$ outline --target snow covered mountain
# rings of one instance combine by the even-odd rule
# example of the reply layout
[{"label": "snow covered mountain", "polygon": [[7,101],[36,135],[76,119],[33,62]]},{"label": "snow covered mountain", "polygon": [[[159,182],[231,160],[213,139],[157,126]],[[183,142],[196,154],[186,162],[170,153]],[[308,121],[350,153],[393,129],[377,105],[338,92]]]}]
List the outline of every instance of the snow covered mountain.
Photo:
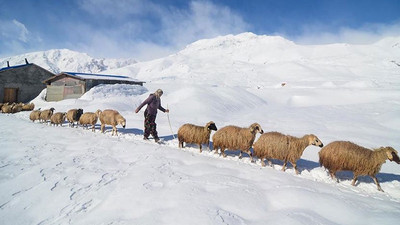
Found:
[{"label": "snow covered mountain", "polygon": [[93,58],[88,55],[84,53],[77,52],[66,49],[55,49],[51,50],[39,52],[28,53],[16,56],[4,58],[0,58],[0,67],[7,67],[7,62],[8,60],[11,66],[23,64],[25,63],[25,57],[30,63],[34,63],[46,69],[55,73],[58,73],[62,71],[85,72],[88,73],[99,73],[106,70],[118,68],[134,64],[137,62],[133,59],[105,59],[103,58],[99,59]]},{"label": "snow covered mountain", "polygon": [[[188,46],[183,50],[173,55],[152,61],[140,63],[113,70],[112,73],[132,74],[139,79],[155,80],[172,79],[191,81],[196,83],[212,81],[222,85],[255,87],[259,88],[278,85],[285,81],[288,85],[322,86],[349,85],[349,82],[356,82],[358,86],[375,87],[395,82],[400,85],[394,78],[399,74],[400,66],[400,37],[388,38],[370,45],[333,44],[327,45],[298,45],[279,36],[259,36],[252,33],[244,33],[235,36],[231,35],[204,40],[200,40]],[[335,76],[330,76],[333,71]]]}]

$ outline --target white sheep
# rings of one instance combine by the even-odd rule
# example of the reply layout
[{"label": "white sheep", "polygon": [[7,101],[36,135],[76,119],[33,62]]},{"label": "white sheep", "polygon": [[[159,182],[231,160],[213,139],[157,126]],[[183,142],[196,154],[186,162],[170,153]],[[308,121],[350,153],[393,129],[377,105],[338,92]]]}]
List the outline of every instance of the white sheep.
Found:
[{"label": "white sheep", "polygon": [[251,148],[255,139],[257,133],[264,133],[261,127],[258,123],[254,123],[247,128],[243,128],[235,126],[227,126],[220,129],[214,134],[212,138],[213,142],[213,147],[216,153],[218,153],[218,149],[221,149],[222,156],[226,157],[225,149],[236,150],[240,150],[240,154],[239,158],[242,158],[242,152],[247,153],[250,157],[252,162],[252,157]]},{"label": "white sheep", "polygon": [[51,115],[52,116],[55,109],[53,108],[49,108],[51,109],[43,110],[40,114],[40,121],[45,123],[51,119]]},{"label": "white sheep", "polygon": [[68,111],[66,117],[69,123],[69,127],[70,126],[74,127],[75,126],[75,122],[77,122],[78,123],[80,118],[83,113],[83,109],[72,109]]},{"label": "white sheep", "polygon": [[37,121],[35,120],[40,120],[40,115],[41,113],[40,108],[37,110],[33,110],[30,114],[30,120],[33,122]]},{"label": "white sheep", "polygon": [[400,164],[400,160],[397,151],[391,147],[380,147],[379,149],[371,150],[348,141],[335,141],[322,148],[319,154],[319,158],[320,165],[325,167],[329,172],[333,180],[336,179],[336,172],[348,170],[353,172],[354,176],[352,181],[352,185],[355,186],[358,176],[363,175],[371,176],[375,183],[379,191],[383,191],[376,177],[376,175],[380,170],[383,163],[388,159],[397,163]]},{"label": "white sheep", "polygon": [[87,127],[87,125],[92,125],[92,131],[95,132],[95,124],[97,123],[99,115],[101,114],[101,110],[97,110],[95,113],[91,112],[86,112],[82,114],[79,120],[79,122],[83,127]]},{"label": "white sheep", "polygon": [[102,111],[100,115],[101,127],[101,132],[104,133],[105,125],[111,125],[112,127],[112,135],[117,135],[117,129],[116,127],[119,123],[124,129],[126,125],[126,121],[125,119],[118,111],[109,109],[105,109],[107,110]]},{"label": "white sheep", "polygon": [[313,145],[323,147],[323,143],[315,135],[311,134],[306,135],[301,138],[299,138],[277,132],[269,132],[261,135],[259,139],[255,142],[253,146],[254,150],[254,155],[258,157],[261,161],[262,166],[265,166],[264,159],[267,159],[270,165],[272,165],[271,160],[272,159],[284,160],[284,163],[281,171],[285,171],[287,162],[290,162],[293,166],[296,174],[299,174],[297,167],[297,162],[300,158],[304,151],[309,145]]},{"label": "white sheep", "polygon": [[213,121],[209,121],[205,126],[199,126],[191,124],[185,124],[180,127],[178,131],[179,148],[184,148],[183,144],[184,142],[189,143],[194,143],[199,145],[200,151],[201,153],[202,151],[202,144],[207,144],[208,149],[209,148],[210,136],[211,130],[217,131],[217,127]]},{"label": "white sheep", "polygon": [[57,126],[60,125],[62,126],[63,122],[64,122],[66,117],[66,113],[64,112],[57,112],[52,115],[50,120],[50,124],[53,124]]}]

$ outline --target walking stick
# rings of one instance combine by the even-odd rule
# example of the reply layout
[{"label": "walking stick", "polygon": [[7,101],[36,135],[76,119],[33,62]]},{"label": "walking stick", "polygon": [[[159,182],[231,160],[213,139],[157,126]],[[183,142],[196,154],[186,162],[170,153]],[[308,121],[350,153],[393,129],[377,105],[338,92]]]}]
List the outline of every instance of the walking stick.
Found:
[{"label": "walking stick", "polygon": [[[170,129],[171,132],[174,139],[175,139],[175,136],[173,132],[170,120],[169,116],[169,112],[168,111],[167,116]],[[169,110],[168,103],[167,105],[167,109]]]}]

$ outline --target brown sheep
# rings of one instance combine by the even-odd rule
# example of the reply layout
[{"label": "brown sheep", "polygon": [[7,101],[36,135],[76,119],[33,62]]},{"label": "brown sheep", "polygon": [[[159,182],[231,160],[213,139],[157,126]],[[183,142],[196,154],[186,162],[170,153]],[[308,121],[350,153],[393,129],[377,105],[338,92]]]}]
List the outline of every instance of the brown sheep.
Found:
[{"label": "brown sheep", "polygon": [[272,159],[284,160],[284,163],[281,171],[285,171],[287,163],[288,161],[292,164],[296,174],[299,174],[297,167],[297,162],[300,158],[304,151],[309,145],[313,145],[323,147],[323,144],[315,135],[311,134],[306,135],[301,138],[299,138],[277,132],[269,132],[261,135],[259,139],[254,143],[254,155],[258,157],[261,161],[262,166],[265,166],[264,159],[267,159],[270,165],[272,165],[271,160]]},{"label": "brown sheep", "polygon": [[179,128],[178,133],[179,147],[181,148],[185,147],[183,145],[184,142],[189,143],[194,143],[199,145],[200,151],[201,153],[202,151],[202,144],[207,144],[207,145],[209,149],[210,136],[211,130],[213,130],[217,131],[217,127],[213,121],[209,121],[205,126],[199,126],[191,124],[185,124],[183,125]]},{"label": "brown sheep", "polygon": [[10,103],[5,103],[2,107],[2,112],[5,113],[12,113],[12,110],[15,104],[16,103],[8,104]]},{"label": "brown sheep", "polygon": [[83,109],[72,109],[68,111],[66,117],[69,123],[69,127],[70,126],[74,127],[75,126],[75,122],[77,122],[78,123],[80,118],[83,113]]},{"label": "brown sheep", "polygon": [[22,107],[22,111],[32,111],[33,110],[35,106],[34,103],[30,103],[28,104],[24,104]]},{"label": "brown sheep", "polygon": [[223,156],[226,158],[225,149],[236,150],[240,150],[240,154],[239,158],[242,158],[242,152],[246,152],[250,157],[252,162],[252,154],[250,149],[252,146],[256,136],[257,132],[263,135],[263,131],[261,127],[258,123],[253,123],[249,128],[243,128],[235,126],[227,126],[220,129],[212,136],[213,142],[213,148],[215,149],[215,153],[219,153],[218,152],[219,147]]},{"label": "brown sheep", "polygon": [[21,103],[18,103],[14,104],[14,105],[11,110],[13,114],[14,113],[17,113],[21,111],[22,111],[23,105],[25,104]]},{"label": "brown sheep", "polygon": [[41,113],[40,108],[37,110],[35,110],[30,113],[30,120],[32,120],[32,122],[35,122],[35,120],[40,120],[40,115]]},{"label": "brown sheep", "polygon": [[66,117],[66,113],[64,112],[59,112],[55,113],[51,116],[50,123],[56,125],[61,125],[62,127],[63,121],[64,123]]},{"label": "brown sheep", "polygon": [[51,119],[51,115],[52,116],[55,109],[53,108],[49,108],[51,109],[43,110],[40,114],[40,121],[46,123]]},{"label": "brown sheep", "polygon": [[95,132],[95,124],[97,123],[100,113],[101,115],[101,110],[97,110],[95,113],[91,112],[87,112],[82,114],[79,120],[79,122],[82,126],[87,127],[87,125],[92,125],[92,131]]},{"label": "brown sheep", "polygon": [[400,160],[397,151],[391,147],[380,147],[379,149],[371,150],[348,141],[335,141],[324,147],[319,153],[319,159],[320,165],[325,167],[329,172],[333,180],[336,179],[336,172],[346,170],[354,172],[352,183],[354,187],[359,175],[366,175],[372,177],[379,191],[383,191],[376,177],[376,175],[380,170],[383,163],[388,159],[397,163],[400,164]]},{"label": "brown sheep", "polygon": [[117,129],[116,127],[119,123],[124,129],[126,125],[126,121],[125,118],[121,115],[120,115],[118,111],[109,109],[105,109],[100,115],[101,127],[101,132],[104,133],[105,125],[111,125],[112,127],[112,135],[114,135],[114,131],[116,136],[117,134]]}]

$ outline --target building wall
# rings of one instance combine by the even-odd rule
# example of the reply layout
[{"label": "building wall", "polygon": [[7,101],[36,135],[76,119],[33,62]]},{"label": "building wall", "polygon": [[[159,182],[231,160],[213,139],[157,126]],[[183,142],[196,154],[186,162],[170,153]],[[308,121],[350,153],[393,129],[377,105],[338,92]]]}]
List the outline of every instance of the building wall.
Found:
[{"label": "building wall", "polygon": [[50,85],[47,85],[47,89],[46,100],[49,101],[59,101],[65,99],[78,98],[84,94],[85,92],[85,81],[80,80],[69,77],[63,77],[61,76],[60,78],[52,81]]},{"label": "building wall", "polygon": [[17,98],[18,96],[17,102],[24,102],[26,103],[32,100],[39,95],[42,90],[47,87],[41,82],[44,80],[54,75],[54,74],[34,64],[28,64],[28,65],[15,68],[5,69],[7,70],[0,71],[0,101],[4,103],[4,88],[18,88]]}]

